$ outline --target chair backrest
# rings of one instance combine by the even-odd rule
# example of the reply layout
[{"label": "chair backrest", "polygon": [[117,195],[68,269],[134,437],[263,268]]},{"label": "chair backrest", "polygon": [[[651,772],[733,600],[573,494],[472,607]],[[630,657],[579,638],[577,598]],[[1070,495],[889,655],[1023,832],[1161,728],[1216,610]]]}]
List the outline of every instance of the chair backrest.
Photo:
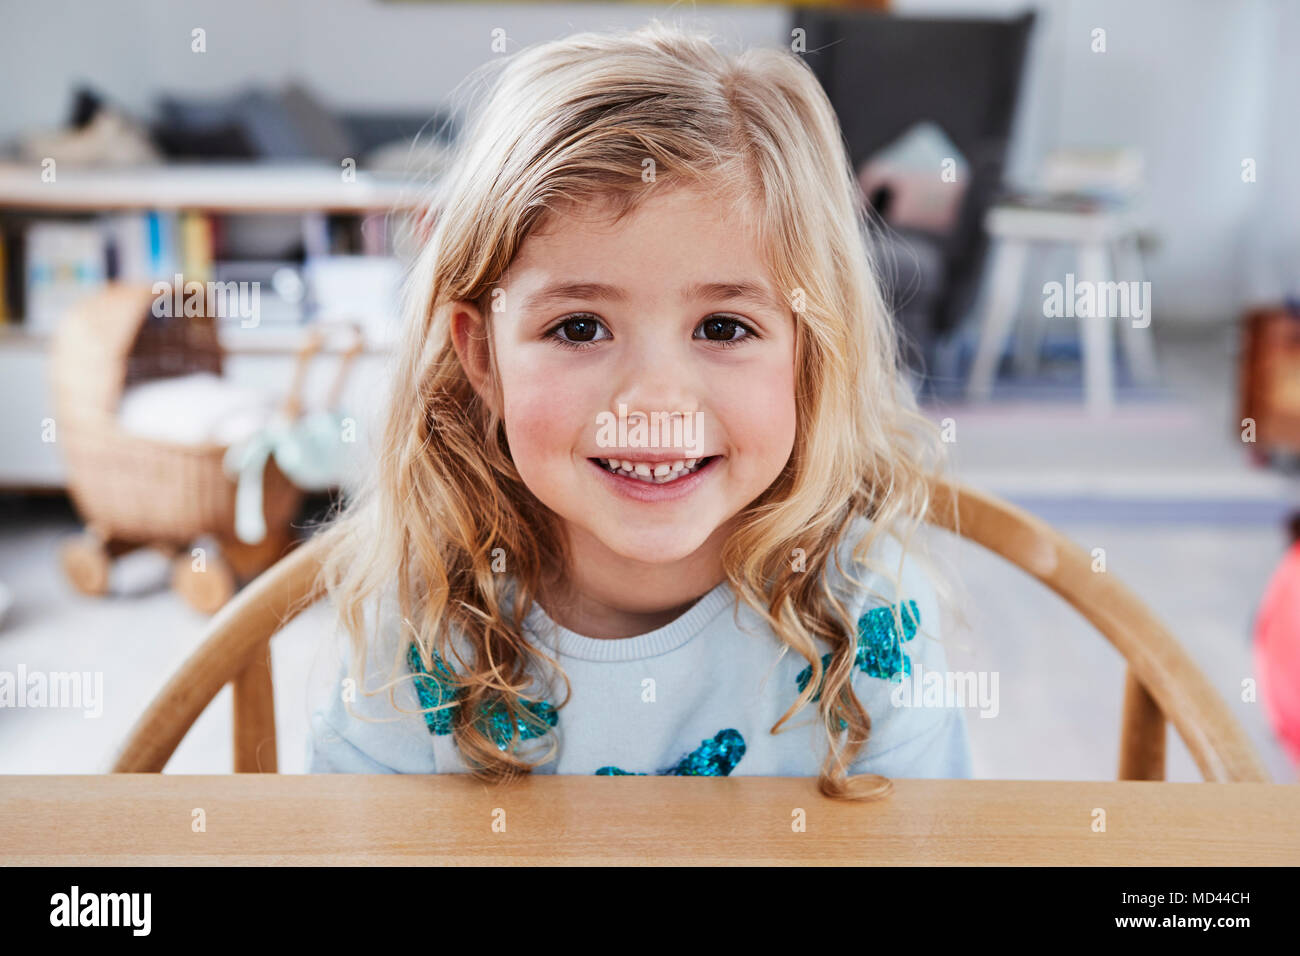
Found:
[{"label": "chair backrest", "polygon": [[[945,481],[937,481],[929,521],[994,552],[1051,588],[1087,619],[1112,643],[1128,663],[1118,779],[1163,780],[1166,720],[1175,726],[1207,782],[1271,782],[1253,747],[1219,695],[1184,650],[1146,606],[1111,574],[1093,573],[1089,555],[1043,521],[996,497]],[[206,638],[141,716],[116,761],[112,772],[160,772],[193,723],[227,681],[234,684],[234,772],[273,772],[277,769],[269,639],[300,611],[325,595],[317,578],[325,546],[319,536],[309,540],[249,584],[212,621]]]}]

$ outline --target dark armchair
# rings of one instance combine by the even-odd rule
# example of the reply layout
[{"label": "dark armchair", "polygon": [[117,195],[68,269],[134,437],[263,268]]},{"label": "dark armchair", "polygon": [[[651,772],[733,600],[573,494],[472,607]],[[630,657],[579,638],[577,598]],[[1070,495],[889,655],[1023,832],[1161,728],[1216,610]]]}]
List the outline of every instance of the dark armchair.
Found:
[{"label": "dark armchair", "polygon": [[[929,120],[939,125],[967,161],[969,179],[955,223],[946,235],[887,229],[875,239],[908,362],[918,371],[932,369],[935,341],[955,328],[976,297],[987,244],[983,228],[984,215],[1000,190],[1034,14],[1030,11],[1012,19],[901,17],[882,13],[799,8],[792,24],[807,31],[805,60],[816,73],[838,115],[855,169],[918,122]],[[888,224],[888,208],[876,209]]]}]

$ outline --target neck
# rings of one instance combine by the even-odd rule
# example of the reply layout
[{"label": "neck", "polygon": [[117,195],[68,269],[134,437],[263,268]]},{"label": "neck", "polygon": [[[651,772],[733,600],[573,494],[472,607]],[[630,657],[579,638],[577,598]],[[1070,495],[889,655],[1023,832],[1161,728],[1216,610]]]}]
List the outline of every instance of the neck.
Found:
[{"label": "neck", "polygon": [[652,631],[671,623],[726,578],[720,555],[731,528],[724,524],[693,554],[670,564],[641,562],[612,553],[583,529],[572,529],[569,535],[570,565],[566,579],[548,584],[538,600],[555,623],[584,636],[607,639],[627,638]]}]

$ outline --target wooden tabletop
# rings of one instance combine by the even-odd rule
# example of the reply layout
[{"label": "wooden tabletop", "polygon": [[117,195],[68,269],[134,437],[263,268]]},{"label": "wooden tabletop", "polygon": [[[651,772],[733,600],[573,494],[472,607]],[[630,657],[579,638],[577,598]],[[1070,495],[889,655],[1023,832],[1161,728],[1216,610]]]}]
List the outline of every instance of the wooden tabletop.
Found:
[{"label": "wooden tabletop", "polygon": [[[810,778],[741,778],[536,776],[504,788],[491,788],[465,776],[221,775],[0,776],[0,864],[64,865],[275,864],[848,864],[1300,865],[1300,786],[1278,784],[897,780],[893,794],[881,803],[847,803],[822,797]],[[1104,811],[1105,832],[1093,831],[1098,809]],[[805,830],[795,829],[802,810]]]}]

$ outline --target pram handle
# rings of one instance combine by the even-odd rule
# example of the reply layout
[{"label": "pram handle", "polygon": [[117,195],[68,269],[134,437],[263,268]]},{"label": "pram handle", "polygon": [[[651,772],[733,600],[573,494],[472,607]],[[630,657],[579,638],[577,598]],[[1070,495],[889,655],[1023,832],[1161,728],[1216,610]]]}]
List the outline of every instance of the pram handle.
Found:
[{"label": "pram handle", "polygon": [[335,322],[319,322],[307,333],[298,349],[293,378],[284,407],[284,414],[291,421],[297,420],[303,412],[303,399],[302,394],[307,371],[313,359],[323,349],[326,339],[323,327],[327,325],[340,325],[352,331],[352,341],[341,354],[339,366],[327,396],[326,410],[337,407],[350,368],[355,358],[365,348],[364,333],[359,323],[353,321]]}]

